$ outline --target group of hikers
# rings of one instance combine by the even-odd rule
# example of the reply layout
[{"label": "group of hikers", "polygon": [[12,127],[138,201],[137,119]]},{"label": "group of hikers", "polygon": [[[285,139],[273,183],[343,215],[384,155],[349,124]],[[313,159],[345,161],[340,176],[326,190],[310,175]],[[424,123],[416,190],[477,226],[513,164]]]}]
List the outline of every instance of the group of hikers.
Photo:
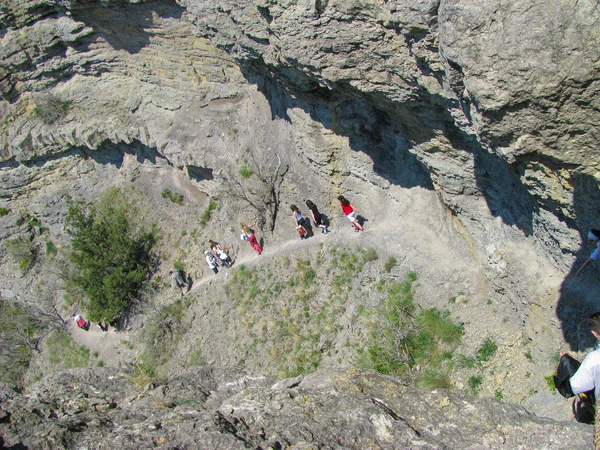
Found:
[{"label": "group of hikers", "polygon": [[[319,211],[315,203],[310,200],[306,200],[306,205],[310,213],[310,218],[303,216],[301,210],[294,204],[290,205],[292,216],[297,232],[302,240],[310,237],[309,231],[312,230],[310,219],[315,226],[321,229],[322,234],[329,233],[327,217]],[[219,274],[219,267],[230,268],[234,263],[228,253],[232,246],[226,247],[213,240],[209,240],[209,250],[204,251],[205,261],[210,270],[215,274]],[[240,239],[249,243],[252,248],[258,255],[262,254],[263,250],[259,242],[253,229],[256,225],[258,220],[256,217],[250,225],[241,222],[241,232]],[[357,232],[365,230],[359,221],[357,215],[359,210],[355,207],[343,196],[339,196],[340,205],[343,212],[351,223],[353,228]]]},{"label": "group of hikers", "polygon": [[[343,212],[350,221],[355,232],[364,231],[363,227],[358,220],[357,213],[360,211],[355,207],[343,196],[339,196],[338,199]],[[300,210],[296,205],[292,204],[290,207],[295,225],[301,239],[306,239],[309,235],[308,231],[311,229],[309,219],[303,216]],[[328,226],[326,216],[320,212],[314,202],[310,200],[306,200],[306,205],[309,211],[314,225],[321,229],[322,234],[328,234]]]},{"label": "group of hikers", "polygon": [[[581,422],[593,423],[594,417],[594,409],[600,390],[600,312],[596,312],[590,316],[588,324],[594,337],[598,340],[594,350],[587,355],[581,364],[566,353],[561,353],[561,358],[554,381],[557,389],[565,398],[577,396],[573,409],[577,420]],[[310,213],[310,218],[303,216],[301,210],[294,204],[290,205],[295,226],[301,239],[306,239],[309,235],[308,230],[312,229],[309,220],[325,234],[329,233],[327,217],[319,211],[315,203],[310,200],[304,201]],[[209,240],[209,249],[204,252],[206,264],[217,275],[220,267],[230,268],[234,263],[228,252],[232,247],[226,247],[213,240]],[[258,255],[262,255],[263,250],[253,229],[257,224],[258,218],[250,224],[241,223],[241,232],[240,239],[249,243],[252,248]],[[358,219],[357,214],[359,210],[355,207],[343,196],[339,196],[340,206],[344,215],[348,218],[355,232],[363,232],[364,228]],[[576,272],[574,276],[579,277],[590,265],[600,259],[600,230],[592,229],[588,234],[588,239],[597,245],[591,255]],[[172,284],[180,288],[183,296],[183,287],[190,284],[186,283],[185,275],[180,271],[176,269],[170,272],[172,279]],[[73,319],[78,327],[86,331],[90,329],[90,323],[78,314],[73,314]],[[98,325],[105,333],[109,327],[100,322]]]}]

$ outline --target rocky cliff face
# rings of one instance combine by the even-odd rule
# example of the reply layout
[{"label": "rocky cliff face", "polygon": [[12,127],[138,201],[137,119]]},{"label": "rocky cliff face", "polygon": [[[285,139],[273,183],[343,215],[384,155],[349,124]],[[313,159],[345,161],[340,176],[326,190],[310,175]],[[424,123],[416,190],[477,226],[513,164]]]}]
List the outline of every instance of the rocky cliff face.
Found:
[{"label": "rocky cliff face", "polygon": [[586,449],[591,441],[591,427],[579,424],[560,424],[533,416],[520,407],[500,404],[495,400],[470,398],[458,393],[428,392],[406,388],[393,379],[367,372],[347,371],[325,371],[276,383],[270,378],[245,376],[234,371],[204,370],[196,368],[171,379],[164,385],[148,385],[143,391],[134,389],[123,376],[104,370],[63,372],[31,387],[27,396],[18,395],[7,386],[2,387],[3,403],[0,426],[6,448],[20,444],[37,449],[72,448],[149,448],[162,446],[181,449],[300,448],[362,449],[366,448],[491,449],[528,448],[545,449]]},{"label": "rocky cliff face", "polygon": [[[281,156],[290,167],[281,198],[285,205],[315,198],[341,230],[336,197],[342,193],[356,199],[375,234],[362,242],[402,259],[401,270],[416,270],[423,277],[417,293],[424,306],[450,307],[453,316],[465,322],[471,351],[489,334],[501,344],[502,359],[488,375],[492,383],[516,384],[532,374],[538,388],[552,369],[551,355],[566,345],[583,350],[589,343],[584,318],[596,305],[594,271],[575,282],[567,276],[588,257],[588,249],[582,247],[588,227],[598,226],[598,162],[599,6],[592,0],[518,2],[454,0],[392,1],[347,0],[218,2],[205,0],[129,2],[123,1],[21,1],[0,7],[0,93],[0,206],[11,210],[0,218],[0,238],[14,238],[25,230],[18,218],[30,215],[39,218],[61,250],[68,244],[63,230],[66,194],[92,201],[107,186],[119,185],[144,191],[147,217],[166,229],[163,253],[168,264],[179,257],[197,265],[203,249],[195,240],[185,241],[186,251],[176,249],[212,196],[218,196],[226,169],[238,166],[252,149]],[[213,328],[221,321],[220,309],[208,304],[199,308],[196,323],[209,360],[223,366],[237,348]],[[3,256],[0,277],[4,294],[36,302],[35,287],[53,273],[39,267],[26,277]],[[250,219],[250,212],[224,208],[201,238],[239,239],[231,224]],[[161,202],[161,190],[174,187],[186,194],[186,206],[175,211]],[[279,221],[266,243],[285,248],[290,223]],[[210,287],[196,296],[200,304],[215,295]],[[460,294],[470,302],[448,306],[448,298]],[[529,388],[514,387],[514,397],[522,402]],[[396,426],[408,423],[388,415]],[[338,245],[350,239],[341,233]]]},{"label": "rocky cliff face", "polygon": [[[350,136],[352,149],[391,159],[393,151],[412,152],[427,168],[434,186],[449,207],[482,239],[491,215],[537,239],[548,255],[565,268],[580,245],[577,228],[585,229],[598,220],[597,214],[588,212],[584,205],[596,202],[596,137],[598,78],[598,5],[594,2],[529,2],[512,5],[501,2],[437,1],[403,2],[316,1],[312,2],[239,2],[234,6],[192,0],[184,3],[202,31],[249,69],[268,75],[304,100],[313,117],[338,134]],[[354,122],[354,130],[343,129],[348,122]],[[347,111],[352,104],[364,113]],[[318,111],[312,112],[320,102],[327,104]],[[387,135],[398,147],[389,144]],[[390,180],[402,185],[403,180]]]}]

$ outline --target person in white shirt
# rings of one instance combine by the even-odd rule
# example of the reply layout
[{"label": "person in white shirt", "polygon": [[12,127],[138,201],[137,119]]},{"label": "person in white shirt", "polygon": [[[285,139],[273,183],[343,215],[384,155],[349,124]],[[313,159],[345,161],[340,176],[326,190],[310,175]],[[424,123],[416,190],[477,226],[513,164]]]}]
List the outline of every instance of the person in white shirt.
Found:
[{"label": "person in white shirt", "polygon": [[589,259],[585,261],[581,268],[576,272],[575,276],[578,277],[581,275],[588,266],[599,259],[600,259],[600,230],[592,229],[588,234],[588,240],[596,242],[596,249],[592,253]]},{"label": "person in white shirt", "polygon": [[[570,379],[570,384],[574,394],[580,394],[594,389],[595,397],[597,400],[600,392],[600,348],[592,351],[587,355],[574,375]],[[591,315],[589,319],[589,324],[592,333],[596,338],[600,340],[600,312]]]},{"label": "person in white shirt", "polygon": [[218,274],[218,270],[216,260],[215,262],[215,257],[212,252],[208,251],[204,251],[205,257],[205,259],[206,263],[211,270],[216,274]]}]

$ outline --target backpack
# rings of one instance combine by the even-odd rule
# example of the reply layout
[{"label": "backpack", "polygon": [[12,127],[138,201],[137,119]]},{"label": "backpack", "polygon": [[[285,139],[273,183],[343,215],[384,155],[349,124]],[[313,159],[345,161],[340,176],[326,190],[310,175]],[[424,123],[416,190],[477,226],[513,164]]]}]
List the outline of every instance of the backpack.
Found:
[{"label": "backpack", "polygon": [[[566,353],[561,358],[557,369],[557,373],[554,377],[554,384],[559,393],[565,398],[569,398],[575,395],[572,391],[570,383],[570,378],[575,374],[581,363]],[[572,404],[572,410],[576,420],[582,423],[593,424],[595,420],[595,399],[594,390],[577,395]]]},{"label": "backpack", "polygon": [[574,400],[572,406],[573,413],[577,421],[581,423],[594,424],[595,420],[595,405],[594,390],[579,394]]},{"label": "backpack", "polygon": [[78,327],[82,329],[86,329],[85,328],[87,324],[86,320],[82,318],[81,318],[76,322]]}]

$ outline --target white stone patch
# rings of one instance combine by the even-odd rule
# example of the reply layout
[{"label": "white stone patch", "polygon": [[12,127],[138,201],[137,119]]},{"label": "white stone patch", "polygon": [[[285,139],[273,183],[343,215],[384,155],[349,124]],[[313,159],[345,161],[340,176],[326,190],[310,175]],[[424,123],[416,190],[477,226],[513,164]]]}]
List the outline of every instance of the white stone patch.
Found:
[{"label": "white stone patch", "polygon": [[392,441],[393,437],[391,431],[392,423],[393,425],[392,419],[385,415],[377,415],[373,414],[369,417],[371,421],[375,427],[375,432],[378,440],[388,441]]}]

